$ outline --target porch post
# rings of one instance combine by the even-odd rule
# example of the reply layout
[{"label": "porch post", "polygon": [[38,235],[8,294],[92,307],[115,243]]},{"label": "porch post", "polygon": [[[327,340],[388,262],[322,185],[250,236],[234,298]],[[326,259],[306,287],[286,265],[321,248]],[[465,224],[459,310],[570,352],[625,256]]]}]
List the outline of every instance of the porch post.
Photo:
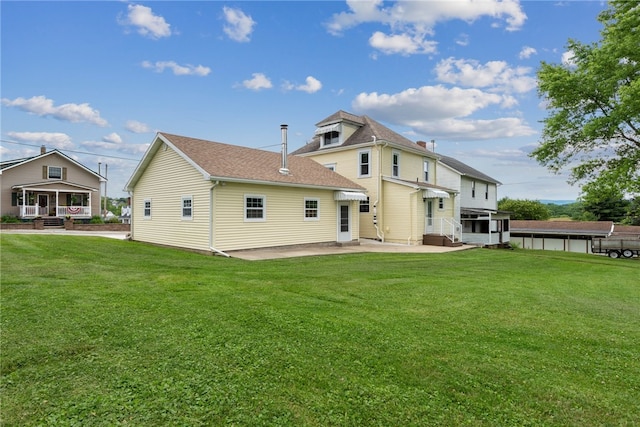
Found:
[{"label": "porch post", "polygon": [[22,190],[22,203],[23,201],[21,208],[21,216],[24,217],[26,213],[25,211],[26,195],[26,191],[24,187]]},{"label": "porch post", "polygon": [[493,244],[492,243],[492,232],[491,228],[492,224],[491,216],[491,212],[489,212],[489,221],[488,225],[489,239],[489,245]]},{"label": "porch post", "polygon": [[58,210],[59,204],[59,190],[56,190],[56,208],[55,213],[56,211],[56,218],[59,214],[59,208]]},{"label": "porch post", "polygon": [[92,194],[91,191],[88,191],[88,204],[90,215],[91,216],[93,216],[92,210],[91,195]]}]

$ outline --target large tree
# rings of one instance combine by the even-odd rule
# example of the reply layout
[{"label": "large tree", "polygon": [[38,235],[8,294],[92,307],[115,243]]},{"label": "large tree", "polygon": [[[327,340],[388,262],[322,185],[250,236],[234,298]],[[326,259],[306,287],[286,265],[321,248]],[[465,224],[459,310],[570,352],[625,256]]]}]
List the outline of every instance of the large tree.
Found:
[{"label": "large tree", "polygon": [[539,94],[547,101],[548,116],[544,121],[541,145],[530,155],[556,173],[569,167],[572,183],[593,183],[597,186],[603,185],[616,187],[625,194],[640,194],[640,1],[611,0],[607,9],[600,14],[598,19],[603,25],[600,42],[591,44],[585,44],[569,39],[568,49],[573,55],[572,59],[562,64],[542,63],[538,73]]}]

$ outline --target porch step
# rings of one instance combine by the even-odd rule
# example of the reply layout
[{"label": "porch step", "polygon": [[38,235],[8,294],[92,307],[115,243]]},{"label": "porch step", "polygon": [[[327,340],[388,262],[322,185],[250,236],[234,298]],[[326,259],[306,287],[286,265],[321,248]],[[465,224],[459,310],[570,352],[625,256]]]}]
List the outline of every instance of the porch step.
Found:
[{"label": "porch step", "polygon": [[64,223],[62,218],[54,217],[44,217],[43,220],[43,225],[46,227],[60,227],[64,226]]},{"label": "porch step", "polygon": [[463,245],[463,243],[457,240],[453,242],[445,236],[440,235],[436,234],[424,234],[423,237],[423,245],[441,246],[452,247],[458,247]]}]

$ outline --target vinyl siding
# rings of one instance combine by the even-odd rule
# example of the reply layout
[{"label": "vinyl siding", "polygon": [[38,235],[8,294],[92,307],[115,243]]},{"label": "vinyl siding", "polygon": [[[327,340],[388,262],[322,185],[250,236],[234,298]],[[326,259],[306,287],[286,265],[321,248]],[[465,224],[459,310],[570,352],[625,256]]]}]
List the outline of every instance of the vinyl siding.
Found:
[{"label": "vinyl siding", "polygon": [[[132,236],[134,240],[198,250],[209,250],[210,189],[213,185],[173,150],[160,147],[134,188],[132,204]],[[193,218],[189,220],[182,220],[182,196],[193,196]],[[151,199],[151,219],[144,219],[144,199]]]},{"label": "vinyl siding", "polygon": [[[385,182],[383,186],[385,218],[381,228],[384,233],[385,241],[400,243],[407,243],[408,239],[413,241],[416,240],[415,227],[416,216],[415,211],[415,203],[411,200],[416,198],[410,194],[416,191],[409,187],[398,185],[393,183]],[[421,195],[421,190],[417,194]]]},{"label": "vinyl siding", "polygon": [[472,185],[473,179],[463,176],[461,179],[461,208],[471,208],[488,209],[497,210],[497,185],[489,182],[489,198],[485,200],[485,185],[488,183],[476,179],[476,191],[475,198],[472,197]]},{"label": "vinyl siding", "polygon": [[[91,208],[94,215],[100,215],[100,181],[98,177],[84,169],[79,167],[62,156],[53,153],[42,158],[34,160],[7,170],[3,170],[0,176],[0,204],[2,208],[2,214],[19,215],[19,207],[11,207],[11,187],[15,185],[42,182],[44,181],[54,183],[62,180],[48,179],[43,179],[43,166],[54,166],[66,168],[66,177],[64,181],[96,189],[98,190],[91,193]],[[47,191],[34,191],[39,194],[48,194],[55,193],[55,190],[83,191],[75,187],[59,184],[51,184],[41,187]],[[49,204],[55,208],[55,202],[54,197],[50,197]],[[66,195],[61,195],[62,204],[66,204]]]},{"label": "vinyl siding", "polygon": [[[220,250],[227,251],[253,248],[315,243],[332,242],[337,241],[337,203],[333,200],[334,194],[333,190],[310,189],[238,183],[227,183],[214,189],[214,205],[215,219],[214,246]],[[244,221],[244,195],[265,196],[266,221]],[[305,198],[316,198],[319,202],[319,220],[305,220],[304,214]],[[357,215],[352,214],[352,238],[358,240]],[[357,202],[352,202],[352,212],[357,209]]]},{"label": "vinyl siding", "polygon": [[[359,203],[356,203],[353,210],[357,218],[359,218],[359,233],[360,237],[373,239],[377,238],[376,230],[373,224],[373,212],[374,204],[378,198],[378,178],[377,174],[378,168],[378,148],[372,146],[363,148],[356,148],[348,150],[325,152],[315,152],[309,157],[321,164],[336,164],[336,172],[361,185],[367,189],[366,195],[370,198],[370,209],[369,213],[359,213]],[[364,149],[371,149],[371,176],[367,178],[358,178],[358,172],[359,167],[358,158],[358,153]],[[378,206],[378,216],[382,215],[383,210],[382,206]]]}]

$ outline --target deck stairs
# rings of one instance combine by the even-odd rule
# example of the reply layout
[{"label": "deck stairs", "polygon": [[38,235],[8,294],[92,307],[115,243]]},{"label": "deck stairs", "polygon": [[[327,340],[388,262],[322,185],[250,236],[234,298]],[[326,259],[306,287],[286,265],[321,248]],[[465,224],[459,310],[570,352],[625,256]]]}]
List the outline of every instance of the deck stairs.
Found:
[{"label": "deck stairs", "polygon": [[51,228],[60,228],[64,226],[64,222],[62,218],[56,217],[43,217],[43,223],[44,227]]}]

